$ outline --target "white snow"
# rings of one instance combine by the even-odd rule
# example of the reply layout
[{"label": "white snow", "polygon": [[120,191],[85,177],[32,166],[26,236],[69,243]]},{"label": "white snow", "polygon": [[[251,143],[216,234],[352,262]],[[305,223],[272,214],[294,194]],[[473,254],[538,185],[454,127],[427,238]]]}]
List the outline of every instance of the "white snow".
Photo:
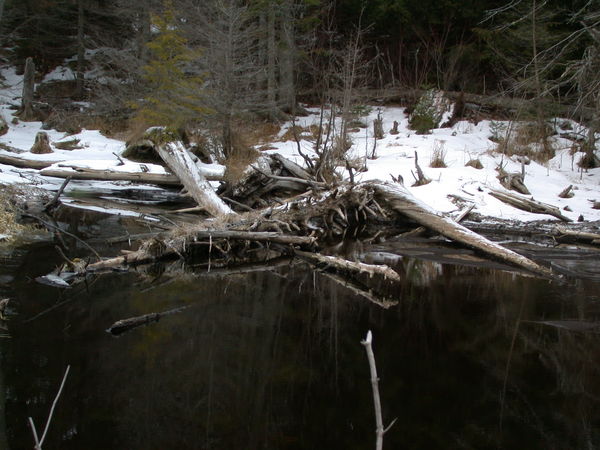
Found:
[{"label": "white snow", "polygon": [[[459,122],[451,128],[434,129],[429,135],[419,135],[408,128],[408,119],[402,107],[382,107],[381,111],[383,118],[384,138],[377,141],[376,159],[368,159],[372,152],[374,142],[372,124],[377,115],[375,108],[364,120],[370,127],[351,133],[353,144],[350,154],[355,158],[362,158],[369,169],[363,173],[355,173],[355,179],[359,181],[375,180],[392,181],[391,176],[401,175],[405,184],[416,197],[439,211],[450,212],[460,209],[451,202],[452,195],[476,204],[475,211],[485,216],[524,221],[552,219],[551,216],[528,213],[514,208],[499,201],[488,194],[490,189],[505,190],[498,181],[496,168],[501,164],[507,172],[521,172],[521,164],[516,157],[509,157],[494,152],[497,144],[491,141],[490,121],[484,120],[476,124],[464,121]],[[594,199],[600,201],[600,168],[582,172],[577,164],[583,153],[570,154],[571,140],[553,137],[553,146],[556,150],[556,156],[545,165],[533,161],[525,167],[525,183],[534,199],[561,208],[570,207],[572,212],[562,211],[564,215],[576,221],[581,214],[587,221],[600,220],[600,210],[592,209]],[[302,165],[303,160],[298,154],[296,141],[274,142],[272,153],[279,153]],[[418,163],[432,183],[417,187],[410,187],[415,181],[415,150],[418,155]],[[435,148],[443,148],[447,168],[433,168],[429,166]],[[298,119],[296,125],[306,127],[319,124],[318,112],[313,110],[313,115]],[[557,195],[572,183],[576,195],[570,199],[561,199]],[[470,159],[479,159],[485,168],[480,170],[464,166]],[[561,119],[558,123],[571,123],[573,133],[586,133],[585,129],[572,121]],[[302,153],[313,155],[313,143],[305,139],[302,143]],[[399,122],[399,135],[389,134],[394,120]]]},{"label": "white snow", "polygon": [[[514,157],[510,158],[494,152],[497,144],[491,141],[490,121],[481,121],[477,124],[461,121],[452,127],[433,130],[430,135],[418,135],[408,127],[408,119],[402,107],[373,107],[368,116],[361,119],[369,126],[351,133],[353,144],[349,155],[366,163],[368,171],[354,174],[357,181],[375,180],[392,181],[391,176],[402,176],[404,183],[416,197],[441,212],[453,212],[460,208],[450,201],[456,197],[475,203],[475,211],[485,216],[526,221],[552,218],[548,216],[528,213],[506,205],[488,194],[490,189],[503,189],[498,181],[496,168],[502,163],[506,172],[521,172],[521,163]],[[123,142],[103,136],[98,130],[86,130],[72,136],[52,129],[47,131],[51,143],[63,140],[78,139],[83,148],[69,151],[54,148],[53,154],[35,155],[29,152],[37,132],[42,131],[41,122],[22,122],[12,124],[14,110],[9,105],[19,104],[23,77],[16,75],[14,68],[3,68],[0,72],[4,79],[0,94],[0,112],[9,125],[9,132],[0,138],[0,143],[22,150],[21,158],[55,161],[61,168],[72,166],[129,171],[142,171],[140,164],[129,162],[119,167],[117,158],[113,153],[120,155],[125,147]],[[581,172],[576,164],[583,153],[570,154],[571,140],[552,137],[557,156],[544,165],[533,161],[525,167],[525,182],[534,199],[562,208],[569,206],[573,212],[563,211],[565,215],[576,221],[581,214],[587,221],[600,220],[600,210],[593,209],[593,200],[600,201],[600,169]],[[60,179],[41,177],[36,170],[18,168],[0,164],[0,184],[26,183],[55,190],[62,183]],[[283,142],[274,142],[269,153],[280,153],[300,164],[304,164],[294,140]],[[372,124],[379,110],[382,114],[385,137],[377,142],[376,159],[369,159],[374,145]],[[415,150],[421,167],[431,183],[418,187],[410,187],[414,182]],[[318,109],[309,109],[310,115],[296,119],[296,125],[303,127],[319,124]],[[573,121],[561,119],[555,122],[572,134],[584,134],[586,129]],[[447,168],[434,168],[428,167],[435,148],[444,152]],[[130,183],[86,182],[72,181],[77,187],[130,186]],[[302,133],[301,150],[309,156],[314,156],[313,144],[308,137],[309,133]],[[575,196],[570,199],[559,198],[558,194],[571,183],[574,187]],[[471,159],[479,159],[485,168],[480,170],[464,165]],[[161,166],[146,163],[144,168],[154,173],[165,173]],[[399,121],[399,135],[390,135],[393,121]],[[47,75],[47,79],[63,76],[60,68]],[[280,140],[292,122],[284,125],[279,135]],[[341,166],[338,170],[347,177],[349,173]],[[222,167],[214,166],[214,171],[221,171]]]}]

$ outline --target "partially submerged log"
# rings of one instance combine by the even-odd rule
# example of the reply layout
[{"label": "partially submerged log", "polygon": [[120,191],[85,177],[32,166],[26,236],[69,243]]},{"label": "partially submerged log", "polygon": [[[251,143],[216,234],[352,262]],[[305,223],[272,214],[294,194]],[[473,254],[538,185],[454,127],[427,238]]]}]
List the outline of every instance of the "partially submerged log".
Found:
[{"label": "partially submerged log", "polygon": [[299,250],[295,250],[294,255],[305,261],[306,261],[325,271],[331,269],[337,272],[348,273],[355,275],[363,274],[371,277],[375,275],[379,275],[387,279],[400,282],[401,279],[397,272],[385,265],[377,265],[361,263],[362,262],[349,261],[339,257],[319,254]]},{"label": "partially submerged log", "polygon": [[524,269],[534,274],[547,278],[555,278],[552,271],[519,254],[505,248],[483,237],[448,218],[441,216],[431,208],[417,199],[403,186],[398,184],[394,185],[373,182],[372,186],[379,197],[398,213],[406,216],[420,224],[450,239],[463,244],[496,259]]},{"label": "partially submerged log", "polygon": [[185,306],[158,313],[152,313],[121,320],[118,321],[112,324],[106,331],[116,336],[138,327],[159,321],[161,317],[177,313],[189,308],[189,306]]},{"label": "partially submerged log", "polygon": [[565,222],[572,222],[572,219],[562,214],[559,208],[552,205],[530,199],[508,192],[504,192],[491,189],[489,194],[501,201],[519,209],[535,214],[547,214],[555,217]]},{"label": "partially submerged log", "polygon": [[120,256],[104,260],[88,265],[86,271],[112,270],[122,266],[132,266],[152,262],[164,257],[176,255],[181,256],[185,248],[202,243],[207,239],[210,246],[218,239],[245,240],[245,241],[268,242],[286,245],[297,245],[311,247],[317,240],[313,237],[288,235],[275,232],[259,232],[228,230],[196,230],[188,234],[185,238],[177,242],[169,242],[165,239],[153,238],[145,243],[139,250]]},{"label": "partially submerged log", "polygon": [[566,229],[562,227],[557,227],[555,236],[553,237],[559,242],[567,243],[580,242],[593,245],[600,245],[600,234],[580,231],[575,231]]}]

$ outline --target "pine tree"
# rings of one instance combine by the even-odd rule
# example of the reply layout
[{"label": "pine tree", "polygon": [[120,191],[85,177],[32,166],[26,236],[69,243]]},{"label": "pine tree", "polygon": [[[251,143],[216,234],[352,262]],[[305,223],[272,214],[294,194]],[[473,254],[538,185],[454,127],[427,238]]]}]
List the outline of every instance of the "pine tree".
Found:
[{"label": "pine tree", "polygon": [[146,124],[164,126],[174,130],[181,127],[188,122],[208,113],[201,96],[203,81],[202,77],[195,75],[188,75],[185,69],[189,69],[196,56],[187,46],[186,40],[179,31],[171,0],[165,0],[163,15],[153,16],[152,23],[156,30],[156,35],[147,45],[150,52],[150,58],[147,64],[143,68],[143,79],[148,83],[148,91],[143,101],[134,105],[138,111],[137,117]]}]

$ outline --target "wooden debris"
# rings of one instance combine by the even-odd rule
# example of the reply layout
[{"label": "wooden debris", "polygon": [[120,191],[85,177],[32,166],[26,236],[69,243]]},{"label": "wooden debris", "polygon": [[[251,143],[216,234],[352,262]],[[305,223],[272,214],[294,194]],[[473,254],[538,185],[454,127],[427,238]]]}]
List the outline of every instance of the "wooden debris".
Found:
[{"label": "wooden debris", "polygon": [[127,172],[119,170],[85,168],[71,164],[67,165],[59,164],[56,166],[41,169],[40,175],[59,178],[70,178],[80,180],[128,181],[169,186],[181,186],[181,182],[175,175],[168,173],[134,172]]},{"label": "wooden debris", "polygon": [[152,313],[126,319],[120,320],[112,324],[106,331],[116,336],[138,327],[159,321],[161,317],[177,313],[189,308],[189,305],[184,307],[176,308],[171,310],[158,313]]},{"label": "wooden debris", "polygon": [[[218,239],[224,239],[241,240],[261,242],[268,242],[286,245],[297,245],[310,247],[316,242],[316,238],[312,237],[288,235],[276,232],[260,232],[229,230],[199,230],[190,232],[185,242],[185,246],[197,245],[201,243],[212,242]],[[176,255],[181,256],[180,252],[184,252],[184,250],[175,244],[171,244],[167,245],[163,239],[154,238],[146,242],[139,250],[128,253],[124,255],[104,260],[88,265],[86,271],[95,271],[110,270],[118,268],[122,266],[133,266],[148,263],[162,258]]]},{"label": "wooden debris", "polygon": [[418,163],[418,156],[417,151],[414,152],[415,158],[415,166],[418,177],[414,177],[414,173],[413,176],[416,181],[412,186],[414,187],[419,186],[425,185],[431,182],[431,180],[426,177]]},{"label": "wooden debris", "polygon": [[33,159],[28,159],[17,156],[10,155],[4,152],[0,152],[0,163],[3,164],[11,165],[15,167],[37,169],[43,169],[52,165],[57,161],[48,161]]},{"label": "wooden debris", "polygon": [[595,245],[600,245],[600,234],[596,233],[577,231],[569,230],[565,228],[561,227],[556,227],[556,233],[554,237],[558,242],[565,243],[571,243],[578,242]]},{"label": "wooden debris", "polygon": [[446,237],[483,253],[493,258],[521,268],[536,275],[548,278],[556,278],[551,270],[538,264],[531,260],[499,245],[470,230],[448,218],[441,216],[431,208],[414,197],[404,186],[379,183],[373,183],[372,186],[382,201],[386,202],[393,210]]},{"label": "wooden debris", "polygon": [[572,222],[572,219],[562,214],[559,208],[552,205],[530,199],[513,194],[509,192],[505,192],[491,189],[489,194],[501,201],[521,210],[536,214],[548,214],[566,222]]},{"label": "wooden debris", "polygon": [[574,197],[573,185],[570,185],[562,191],[561,192],[558,196],[561,198],[570,198]]},{"label": "wooden debris", "polygon": [[180,141],[161,144],[157,144],[156,148],[159,155],[176,175],[184,186],[200,207],[202,207],[211,215],[217,217],[227,215],[235,215],[236,213],[221,199],[217,195],[206,179],[202,174],[189,153]]},{"label": "wooden debris", "polygon": [[389,267],[385,265],[374,265],[351,261],[338,257],[325,255],[298,250],[294,250],[294,255],[314,265],[320,269],[325,271],[331,269],[338,272],[349,273],[354,275],[365,274],[371,277],[375,275],[380,275],[387,279],[398,282],[401,281],[399,274]]},{"label": "wooden debris", "polygon": [[501,168],[498,169],[499,172],[498,179],[503,187],[509,190],[514,190],[522,194],[526,195],[530,195],[530,192],[524,183],[524,176],[523,172],[519,173],[507,173]]}]

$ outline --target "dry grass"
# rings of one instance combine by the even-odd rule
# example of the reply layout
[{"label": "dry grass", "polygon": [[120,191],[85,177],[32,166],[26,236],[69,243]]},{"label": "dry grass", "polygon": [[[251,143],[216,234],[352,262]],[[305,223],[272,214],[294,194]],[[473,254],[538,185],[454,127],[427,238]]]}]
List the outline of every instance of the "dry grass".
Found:
[{"label": "dry grass", "polygon": [[464,165],[467,167],[472,167],[479,170],[485,168],[479,159],[471,159]]},{"label": "dry grass", "polygon": [[253,147],[263,145],[275,141],[280,130],[280,126],[276,123],[263,121],[263,122],[240,121],[234,123],[234,129],[238,132],[236,133],[243,142],[243,144],[249,147]]},{"label": "dry grass", "polygon": [[288,128],[281,138],[282,143],[283,142],[296,140],[295,133],[299,139],[307,139],[312,141],[316,141],[319,134],[319,125],[313,124],[307,127],[302,127],[297,125],[293,127]]},{"label": "dry grass", "polygon": [[443,141],[435,140],[434,142],[432,156],[431,155],[430,166],[432,168],[447,168],[447,165],[445,161],[446,153],[444,146],[445,142]]},{"label": "dry grass", "polygon": [[8,235],[8,241],[12,240],[17,235],[29,229],[30,227],[18,223],[17,218],[18,211],[17,210],[15,196],[17,195],[15,191],[9,187],[8,188],[0,185],[2,188],[0,191],[0,235]]},{"label": "dry grass", "polygon": [[551,130],[546,126],[541,127],[539,124],[532,122],[525,122],[514,125],[508,127],[506,134],[498,139],[498,144],[497,151],[506,155],[511,156],[515,155],[522,156],[526,156],[533,160],[544,163],[555,156],[555,152],[547,138],[551,135]]},{"label": "dry grass", "polygon": [[224,181],[234,184],[239,180],[240,180],[244,172],[249,165],[256,161],[260,153],[250,146],[246,145],[243,139],[239,137],[233,136],[233,152],[228,156],[224,162],[226,169],[224,176]]}]

